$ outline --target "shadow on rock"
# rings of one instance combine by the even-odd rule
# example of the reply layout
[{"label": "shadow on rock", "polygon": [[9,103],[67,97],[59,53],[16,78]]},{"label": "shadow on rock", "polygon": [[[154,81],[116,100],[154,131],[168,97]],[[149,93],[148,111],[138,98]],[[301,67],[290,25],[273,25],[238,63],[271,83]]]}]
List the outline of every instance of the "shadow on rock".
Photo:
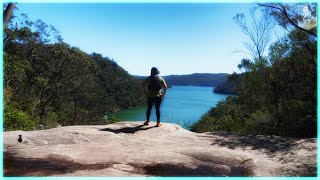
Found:
[{"label": "shadow on rock", "polygon": [[[315,162],[316,156],[317,155],[313,154],[306,156],[299,163],[296,161],[299,161],[295,154],[297,148],[301,148],[298,143],[301,139],[295,138],[286,138],[277,136],[267,135],[245,135],[223,132],[214,132],[207,135],[203,135],[199,137],[212,138],[213,142],[212,145],[217,145],[225,147],[232,149],[241,148],[245,149],[260,150],[264,152],[268,156],[271,158],[276,158],[278,162],[282,163],[287,164],[287,163],[294,164],[295,168],[284,169],[279,170],[289,176],[316,176],[316,168],[317,166]],[[306,143],[316,143],[316,139],[302,139]],[[315,151],[312,146],[305,151]]]},{"label": "shadow on rock", "polygon": [[53,155],[47,158],[42,159],[36,158],[26,158],[16,157],[11,153],[4,152],[4,176],[47,176],[57,174],[63,174],[70,173],[74,172],[78,170],[98,170],[107,168],[112,166],[114,163],[108,163],[86,164],[81,164],[71,161],[66,160],[60,157],[57,158]]},{"label": "shadow on rock", "polygon": [[[219,136],[223,138],[214,138],[212,145],[218,145],[230,148],[230,149],[241,148],[249,148],[254,149],[252,150],[259,149],[263,150],[268,154],[269,152],[269,155],[278,152],[287,152],[291,150],[296,144],[296,139],[290,138],[285,138],[276,136],[266,135],[241,135],[223,132],[213,132],[212,135]],[[211,137],[209,136],[202,136],[205,137]]]},{"label": "shadow on rock", "polygon": [[212,165],[199,165],[195,167],[185,167],[184,165],[166,164],[154,164],[156,165],[152,165],[144,166],[143,169],[145,170],[146,174],[154,176],[253,176],[253,171],[249,168],[242,166],[238,166],[232,167],[217,165],[216,166]]},{"label": "shadow on rock", "polygon": [[100,129],[100,131],[107,131],[112,132],[117,134],[120,133],[129,133],[133,134],[137,132],[138,131],[145,130],[149,130],[147,129],[153,128],[153,126],[145,127],[143,126],[145,125],[138,125],[140,126],[132,127],[127,127],[118,129],[114,129],[108,128]]}]

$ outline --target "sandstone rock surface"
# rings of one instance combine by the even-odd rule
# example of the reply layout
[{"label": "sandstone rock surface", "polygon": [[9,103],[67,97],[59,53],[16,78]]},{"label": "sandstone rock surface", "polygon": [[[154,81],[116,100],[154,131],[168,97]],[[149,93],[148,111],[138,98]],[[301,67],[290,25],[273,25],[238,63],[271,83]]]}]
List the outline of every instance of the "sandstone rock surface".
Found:
[{"label": "sandstone rock surface", "polygon": [[[4,132],[4,176],[316,176],[316,139],[294,139],[275,136],[241,135],[223,132],[205,133],[194,133],[182,128],[178,125],[165,123],[160,127],[156,127],[154,122],[144,127],[142,122],[121,122],[109,125],[89,126],[70,126],[44,130],[32,131],[14,131]],[[23,143],[17,142],[18,135],[22,135]]]}]

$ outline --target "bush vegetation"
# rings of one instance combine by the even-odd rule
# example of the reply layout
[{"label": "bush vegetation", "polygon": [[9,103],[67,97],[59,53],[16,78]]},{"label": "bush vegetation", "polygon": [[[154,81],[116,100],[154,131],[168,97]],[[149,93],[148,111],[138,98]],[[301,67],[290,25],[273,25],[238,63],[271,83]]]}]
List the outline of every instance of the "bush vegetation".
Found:
[{"label": "bush vegetation", "polygon": [[[202,117],[200,121],[192,126],[191,130],[198,132],[215,131],[219,130],[239,133],[262,134],[268,134],[293,137],[317,137],[317,131],[317,46],[316,27],[308,31],[293,27],[291,31],[270,46],[268,56],[252,60],[244,58],[238,67],[246,71],[240,74],[234,73],[229,78],[229,82],[233,84],[239,96],[227,98],[225,101],[219,103]],[[279,17],[282,15],[274,13],[271,15]]]},{"label": "bush vegetation", "polygon": [[48,128],[59,125],[101,124],[104,123],[103,117],[105,113],[117,110],[144,105],[144,100],[140,87],[140,83],[126,71],[117,64],[114,60],[97,53],[88,54],[75,47],[72,47],[63,41],[58,32],[55,28],[46,24],[40,20],[34,21],[30,21],[26,15],[21,15],[19,20],[17,17],[12,19],[4,29],[4,67],[5,96],[4,111],[5,115],[4,126],[4,130],[31,130],[41,124]]}]

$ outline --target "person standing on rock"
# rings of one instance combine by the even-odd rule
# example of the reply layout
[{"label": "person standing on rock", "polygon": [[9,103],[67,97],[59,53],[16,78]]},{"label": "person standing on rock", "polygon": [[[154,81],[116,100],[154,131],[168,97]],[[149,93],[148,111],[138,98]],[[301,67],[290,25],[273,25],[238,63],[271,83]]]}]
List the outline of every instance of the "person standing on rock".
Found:
[{"label": "person standing on rock", "polygon": [[160,119],[160,108],[161,102],[163,99],[166,93],[167,87],[165,80],[161,77],[159,76],[160,72],[155,66],[151,70],[151,75],[143,81],[141,85],[143,93],[144,93],[147,98],[147,105],[148,103],[146,114],[146,120],[143,125],[149,125],[150,119],[150,115],[153,104],[155,104],[157,120],[156,128],[157,127],[161,126]]}]

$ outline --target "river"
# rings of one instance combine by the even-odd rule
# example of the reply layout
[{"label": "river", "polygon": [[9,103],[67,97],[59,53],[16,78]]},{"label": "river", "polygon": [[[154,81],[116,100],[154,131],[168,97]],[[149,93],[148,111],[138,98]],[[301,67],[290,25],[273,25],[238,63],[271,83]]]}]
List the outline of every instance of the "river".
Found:
[{"label": "river", "polygon": [[[207,112],[212,107],[216,106],[217,103],[222,100],[223,100],[230,95],[225,95],[212,93],[213,87],[187,86],[172,86],[172,88],[168,88],[166,95],[161,105],[161,122],[173,123],[178,124],[183,127],[188,129],[192,124],[200,120],[201,116]],[[117,112],[109,114],[106,116],[117,118],[123,121],[143,121],[147,118],[145,116],[146,107],[139,107],[125,110],[121,110]],[[156,122],[155,108],[153,107],[151,114],[150,121]]]}]

